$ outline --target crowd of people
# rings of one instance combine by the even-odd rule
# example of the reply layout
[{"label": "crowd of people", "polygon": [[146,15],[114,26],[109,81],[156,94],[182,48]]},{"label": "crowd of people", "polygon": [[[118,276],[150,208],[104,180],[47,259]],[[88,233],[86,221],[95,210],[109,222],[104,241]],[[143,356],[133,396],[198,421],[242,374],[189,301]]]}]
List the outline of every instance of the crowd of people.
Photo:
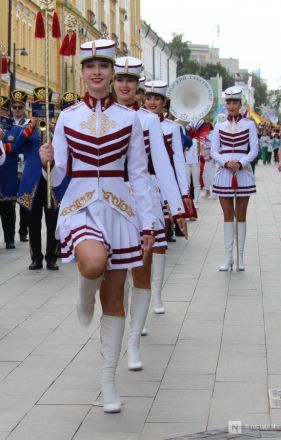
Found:
[{"label": "crowd of people", "polygon": [[[25,110],[27,95],[23,90],[14,90],[10,98],[1,96],[0,111],[2,127],[0,135],[0,202],[2,226],[7,250],[15,249],[15,203],[20,205],[20,223],[19,236],[21,241],[29,240],[31,257],[30,270],[42,270],[45,257],[47,270],[58,270],[57,260],[59,256],[65,263],[76,262],[78,270],[78,290],[77,315],[81,326],[89,326],[93,317],[98,290],[102,308],[101,329],[101,351],[103,360],[101,384],[104,412],[121,412],[121,400],[115,385],[115,375],[121,349],[130,293],[130,322],[128,342],[128,369],[134,372],[143,369],[140,344],[141,335],[146,333],[145,324],[152,296],[154,314],[164,314],[165,308],[161,295],[164,278],[167,243],[174,240],[171,232],[175,226],[177,236],[188,238],[186,219],[197,220],[201,188],[203,184],[208,197],[219,198],[224,216],[225,260],[219,271],[231,270],[233,265],[234,217],[238,223],[239,270],[245,270],[243,255],[246,233],[246,216],[249,197],[256,191],[253,171],[251,165],[256,159],[263,136],[258,140],[255,124],[240,115],[242,96],[240,87],[231,87],[225,91],[228,118],[214,126],[206,123],[202,132],[173,119],[167,110],[167,83],[161,80],[145,81],[141,79],[142,61],[128,56],[116,58],[116,49],[114,41],[102,39],[83,43],[80,49],[81,75],[87,87],[86,95],[79,102],[73,91],[63,94],[59,118],[50,125],[51,142],[45,144],[37,117],[26,118]],[[39,86],[33,90],[33,102],[44,102],[47,94],[51,102],[52,91]],[[45,215],[47,242],[45,255],[43,254],[41,236],[43,210]],[[48,168],[50,164],[51,207],[47,207]],[[10,126],[5,125],[11,113],[13,119]],[[114,96],[109,91],[114,87]]]}]

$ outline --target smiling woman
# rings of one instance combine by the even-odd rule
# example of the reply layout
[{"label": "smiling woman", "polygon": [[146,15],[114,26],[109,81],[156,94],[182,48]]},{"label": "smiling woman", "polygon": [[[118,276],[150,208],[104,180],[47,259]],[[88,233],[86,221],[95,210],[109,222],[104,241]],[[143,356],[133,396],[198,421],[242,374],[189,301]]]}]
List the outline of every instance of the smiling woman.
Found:
[{"label": "smiling woman", "polygon": [[[99,288],[103,314],[101,320],[101,350],[103,357],[102,380],[102,389],[104,412],[121,412],[121,401],[115,387],[115,375],[123,338],[126,311],[124,307],[124,286],[127,269],[141,266],[154,241],[155,220],[146,166],[146,160],[140,123],[134,112],[115,103],[109,91],[114,72],[113,67],[115,56],[115,41],[102,39],[83,43],[80,50],[83,77],[88,89],[82,101],[62,111],[58,120],[53,139],[53,145],[46,144],[41,147],[41,159],[44,167],[49,160],[52,164],[51,178],[53,186],[58,186],[67,172],[72,177],[61,203],[56,233],[61,243],[61,254],[64,262],[76,259],[79,272],[79,296],[77,306],[78,318],[82,326],[89,326],[93,317],[96,292]],[[130,184],[134,191],[134,200],[124,179],[124,166],[126,160]],[[139,222],[141,222],[142,235],[141,239]],[[140,219],[136,215],[137,209],[140,214]]]}]

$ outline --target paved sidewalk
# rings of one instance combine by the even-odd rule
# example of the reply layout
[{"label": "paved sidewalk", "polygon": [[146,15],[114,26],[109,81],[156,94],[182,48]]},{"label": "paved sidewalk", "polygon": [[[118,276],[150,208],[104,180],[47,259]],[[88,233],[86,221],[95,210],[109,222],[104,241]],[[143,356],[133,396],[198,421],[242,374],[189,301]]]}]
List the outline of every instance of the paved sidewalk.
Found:
[{"label": "paved sidewalk", "polygon": [[18,242],[16,250],[4,251],[1,234],[0,269],[0,440],[160,440],[227,427],[229,421],[242,421],[243,425],[281,425],[281,409],[269,409],[268,388],[281,388],[281,176],[273,166],[258,165],[257,170],[258,196],[250,201],[245,258],[246,272],[220,273],[217,268],[223,260],[223,221],[220,209],[216,200],[201,199],[198,222],[189,223],[190,239],[187,243],[181,238],[169,246],[164,297],[166,308],[166,315],[150,314],[147,325],[149,334],[141,339],[145,369],[140,372],[128,372],[126,364],[126,334],[117,381],[124,404],[122,414],[106,415],[100,407],[91,404],[99,398],[101,361],[99,350],[99,306],[90,330],[81,329],[76,318],[76,270],[74,265],[63,265],[59,272],[38,271],[34,273],[27,270],[29,262],[28,244]]}]

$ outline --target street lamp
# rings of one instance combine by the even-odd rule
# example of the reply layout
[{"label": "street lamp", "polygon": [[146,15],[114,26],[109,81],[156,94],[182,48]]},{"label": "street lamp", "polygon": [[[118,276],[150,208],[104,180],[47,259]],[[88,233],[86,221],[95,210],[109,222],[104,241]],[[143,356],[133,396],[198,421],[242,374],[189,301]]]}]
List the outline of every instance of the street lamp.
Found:
[{"label": "street lamp", "polygon": [[14,42],[13,44],[13,72],[11,72],[11,79],[10,90],[13,91],[16,87],[16,51],[20,51],[20,55],[23,56],[28,56],[28,53],[26,49],[24,48],[16,48],[16,44]]}]

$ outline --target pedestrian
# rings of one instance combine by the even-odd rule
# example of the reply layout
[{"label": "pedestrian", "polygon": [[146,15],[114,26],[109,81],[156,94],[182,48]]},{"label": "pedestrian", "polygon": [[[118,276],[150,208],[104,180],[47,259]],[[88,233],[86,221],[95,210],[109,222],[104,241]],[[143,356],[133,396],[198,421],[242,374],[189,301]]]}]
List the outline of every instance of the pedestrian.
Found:
[{"label": "pedestrian", "polygon": [[272,155],[273,149],[273,136],[271,131],[270,130],[268,134],[269,140],[267,152],[267,163],[270,164],[271,164]]},{"label": "pedestrian", "polygon": [[[79,297],[77,305],[77,312],[80,323],[85,326],[89,325],[93,317],[96,291],[100,288],[100,296],[102,308],[101,329],[101,351],[103,358],[102,377],[101,381],[104,412],[121,412],[121,401],[115,386],[115,375],[120,354],[125,325],[124,286],[127,270],[142,265],[154,241],[155,219],[147,169],[147,160],[143,145],[143,135],[140,123],[135,111],[115,103],[113,97],[109,94],[110,84],[114,75],[115,41],[102,39],[83,43],[80,48],[82,75],[88,89],[82,101],[61,112],[56,127],[52,145],[45,144],[40,148],[43,167],[51,163],[51,179],[54,186],[59,185],[67,172],[72,177],[61,203],[56,233],[61,243],[61,256],[65,262],[77,260],[79,283]],[[124,179],[126,158],[129,181],[133,191],[134,199]],[[135,212],[138,212],[142,223],[143,249],[141,244],[139,219]]]},{"label": "pedestrian", "polygon": [[[240,110],[242,106],[242,89],[238,86],[234,86],[225,90],[225,98],[228,115],[227,120],[223,122],[218,122],[215,126],[212,141],[212,145],[211,154],[219,166],[214,178],[213,193],[218,194],[224,217],[225,260],[219,271],[227,271],[233,267],[234,215],[236,216],[238,234],[237,238],[239,255],[239,270],[245,270],[243,258],[244,248],[246,233],[246,220],[247,208],[250,196],[256,192],[255,180],[250,163],[255,159],[258,153],[258,141],[256,128],[254,122],[242,117]],[[237,209],[236,214],[234,211],[234,198],[236,199]]]},{"label": "pedestrian", "polygon": [[278,151],[280,147],[280,136],[278,131],[275,131],[272,140],[272,145],[274,157],[274,161],[275,165],[279,163]]},{"label": "pedestrian", "polygon": [[[167,246],[165,235],[165,223],[162,208],[161,197],[167,200],[174,219],[179,221],[181,229],[186,236],[185,212],[181,196],[164,142],[163,135],[159,119],[156,115],[140,107],[135,100],[136,93],[139,86],[139,78],[142,67],[141,60],[131,57],[121,57],[116,59],[115,70],[114,89],[119,103],[136,111],[141,123],[144,141],[143,146],[147,155],[147,163],[154,203],[154,212],[157,219],[155,233],[155,242],[151,251],[144,265],[132,269],[133,286],[130,313],[131,317],[128,344],[128,369],[133,370],[142,370],[142,362],[140,352],[140,339],[147,315],[151,296],[151,282],[153,287],[154,313],[160,314],[166,312],[162,301],[161,294],[164,277],[165,263],[165,254]],[[152,267],[152,283],[151,280],[151,265]]]},{"label": "pedestrian", "polygon": [[262,133],[262,135],[259,140],[260,144],[261,154],[261,158],[263,162],[264,165],[268,163],[268,149],[270,146],[270,138],[266,129],[264,129]]}]

